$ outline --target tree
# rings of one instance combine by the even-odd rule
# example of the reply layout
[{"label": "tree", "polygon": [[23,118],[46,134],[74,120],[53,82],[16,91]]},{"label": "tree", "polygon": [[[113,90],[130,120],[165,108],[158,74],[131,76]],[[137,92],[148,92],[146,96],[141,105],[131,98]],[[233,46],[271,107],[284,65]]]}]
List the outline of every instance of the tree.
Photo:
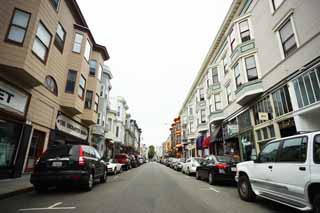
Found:
[{"label": "tree", "polygon": [[148,158],[151,159],[155,156],[155,148],[152,144],[151,146],[150,144],[148,154]]}]

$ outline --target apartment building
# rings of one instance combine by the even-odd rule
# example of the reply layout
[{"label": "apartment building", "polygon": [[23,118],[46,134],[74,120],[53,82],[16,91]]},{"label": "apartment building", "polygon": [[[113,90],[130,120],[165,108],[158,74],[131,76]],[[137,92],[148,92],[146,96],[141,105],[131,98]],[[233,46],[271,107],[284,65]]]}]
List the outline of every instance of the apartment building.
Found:
[{"label": "apartment building", "polygon": [[103,64],[109,57],[106,47],[97,44],[75,0],[32,0],[28,1],[22,0],[13,0],[9,1],[1,0],[0,17],[0,74],[0,178],[17,177],[24,172],[30,172],[41,153],[45,150],[49,143],[59,142],[78,143],[88,144],[89,126],[96,124],[100,90],[100,82]]},{"label": "apartment building", "polygon": [[234,0],[204,60],[179,113],[180,116],[185,117],[187,121],[183,128],[186,132],[185,139],[185,149],[190,152],[196,135],[196,154],[205,155],[209,153],[223,155],[230,155],[243,160],[250,160],[252,156],[259,152],[264,144],[273,139],[296,134],[302,131],[320,130],[320,122],[315,118],[319,110],[320,85],[319,80],[320,68],[319,64],[320,26],[318,11],[320,4],[318,0],[301,1],[297,0]]},{"label": "apartment building", "polygon": [[101,156],[107,156],[108,152],[108,147],[110,147],[108,141],[104,140],[106,139],[105,134],[109,131],[107,119],[108,119],[107,115],[109,110],[110,110],[110,91],[112,87],[111,84],[111,80],[113,77],[111,71],[109,67],[105,65],[103,65],[102,70],[102,74],[100,84],[101,85],[99,97],[98,112],[97,124],[90,126],[91,137],[89,141],[90,141],[92,145],[94,145]]}]

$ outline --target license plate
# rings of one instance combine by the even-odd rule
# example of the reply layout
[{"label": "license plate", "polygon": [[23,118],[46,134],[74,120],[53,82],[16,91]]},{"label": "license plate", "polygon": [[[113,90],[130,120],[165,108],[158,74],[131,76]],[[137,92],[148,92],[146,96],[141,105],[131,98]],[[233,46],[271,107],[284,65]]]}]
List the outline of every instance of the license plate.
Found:
[{"label": "license plate", "polygon": [[62,167],[62,162],[53,162],[52,165],[54,167]]},{"label": "license plate", "polygon": [[225,170],[223,169],[219,169],[219,173],[224,174],[225,174]]},{"label": "license plate", "polygon": [[231,171],[236,172],[237,171],[236,167],[232,167],[231,170]]}]

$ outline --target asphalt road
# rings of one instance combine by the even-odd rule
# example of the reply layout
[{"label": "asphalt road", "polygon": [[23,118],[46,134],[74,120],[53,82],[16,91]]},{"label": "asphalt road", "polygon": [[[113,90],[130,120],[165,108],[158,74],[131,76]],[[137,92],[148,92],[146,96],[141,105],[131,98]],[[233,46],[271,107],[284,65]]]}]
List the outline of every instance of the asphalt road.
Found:
[{"label": "asphalt road", "polygon": [[98,213],[106,212],[117,213],[211,213],[224,213],[228,212],[232,213],[243,212],[247,213],[268,212],[299,212],[289,208],[263,199],[259,199],[254,203],[248,203],[239,199],[235,186],[222,184],[215,186],[211,186],[206,182],[196,180],[194,177],[190,177],[159,164],[152,162],[116,176],[109,176],[107,184],[96,184],[93,190],[89,192],[83,192],[76,189],[71,189],[53,190],[43,194],[38,194],[35,192],[30,192],[17,196],[5,199],[0,201],[0,213],[15,212],[43,212]]}]

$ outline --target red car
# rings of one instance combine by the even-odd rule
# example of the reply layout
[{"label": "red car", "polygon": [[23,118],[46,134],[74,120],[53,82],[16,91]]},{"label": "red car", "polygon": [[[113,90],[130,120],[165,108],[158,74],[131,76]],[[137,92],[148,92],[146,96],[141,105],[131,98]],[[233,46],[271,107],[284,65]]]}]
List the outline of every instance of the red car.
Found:
[{"label": "red car", "polygon": [[115,156],[115,158],[118,162],[119,163],[123,164],[123,168],[126,170],[127,170],[131,168],[131,165],[130,160],[128,155],[124,153],[120,154],[119,154]]}]

